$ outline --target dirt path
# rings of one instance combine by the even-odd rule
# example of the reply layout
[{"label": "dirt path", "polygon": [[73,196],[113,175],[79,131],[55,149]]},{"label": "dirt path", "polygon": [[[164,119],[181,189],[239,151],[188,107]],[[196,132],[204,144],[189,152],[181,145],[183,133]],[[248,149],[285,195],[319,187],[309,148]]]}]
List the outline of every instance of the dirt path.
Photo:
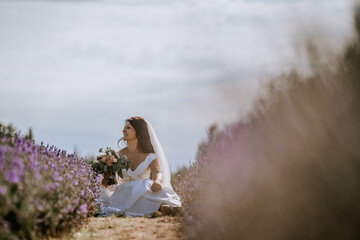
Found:
[{"label": "dirt path", "polygon": [[180,219],[176,217],[145,218],[124,218],[111,217],[107,218],[90,218],[90,222],[83,227],[83,228],[72,235],[71,239],[81,240],[90,239],[112,240],[123,239],[144,239],[148,240],[159,239],[185,239],[182,230]]}]

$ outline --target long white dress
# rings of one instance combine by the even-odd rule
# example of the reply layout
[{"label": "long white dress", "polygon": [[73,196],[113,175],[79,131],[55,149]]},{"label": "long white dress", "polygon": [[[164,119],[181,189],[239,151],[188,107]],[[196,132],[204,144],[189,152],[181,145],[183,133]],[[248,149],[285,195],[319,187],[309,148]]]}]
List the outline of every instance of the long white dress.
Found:
[{"label": "long white dress", "polygon": [[113,192],[106,188],[101,187],[101,194],[98,200],[102,202],[104,206],[100,208],[100,214],[103,216],[117,215],[134,216],[144,216],[151,217],[154,212],[159,209],[161,204],[167,204],[173,207],[181,207],[180,197],[173,191],[172,187],[164,187],[158,192],[152,192],[151,189],[153,182],[150,178],[150,168],[149,166],[152,161],[156,159],[156,155],[154,153],[150,153],[140,165],[133,171],[129,168],[127,171],[123,169],[122,171],[124,179],[122,181],[123,183],[117,186]]}]

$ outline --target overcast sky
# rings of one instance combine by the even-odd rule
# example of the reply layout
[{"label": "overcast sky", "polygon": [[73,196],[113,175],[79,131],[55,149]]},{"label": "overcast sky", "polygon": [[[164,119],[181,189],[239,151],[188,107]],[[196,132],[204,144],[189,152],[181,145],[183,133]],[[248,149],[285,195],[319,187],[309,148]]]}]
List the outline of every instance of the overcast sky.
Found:
[{"label": "overcast sky", "polygon": [[259,90],[259,80],[288,69],[298,61],[295,55],[294,43],[301,34],[302,26],[323,25],[321,33],[339,47],[351,32],[351,4],[345,0],[288,0],[239,1],[223,0],[126,0],[100,1],[0,1],[0,121],[4,124],[12,123],[24,132],[31,127],[38,142],[42,141],[71,152],[77,147],[81,156],[96,155],[99,148],[109,146],[116,148],[116,142],[121,137],[124,119],[138,114],[151,122],[165,150],[172,171],[194,159],[198,143],[205,137],[206,128],[213,122],[224,124],[240,118],[250,110],[252,101]]}]

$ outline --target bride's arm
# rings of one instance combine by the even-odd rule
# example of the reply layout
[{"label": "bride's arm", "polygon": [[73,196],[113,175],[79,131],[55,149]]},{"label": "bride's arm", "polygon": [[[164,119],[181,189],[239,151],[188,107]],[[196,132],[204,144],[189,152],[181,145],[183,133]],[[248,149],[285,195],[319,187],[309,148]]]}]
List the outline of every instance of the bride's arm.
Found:
[{"label": "bride's arm", "polygon": [[154,192],[160,191],[162,187],[161,188],[162,180],[162,174],[159,170],[159,167],[157,159],[156,159],[152,161],[150,165],[151,174],[151,178],[154,182],[151,187],[151,190]]}]

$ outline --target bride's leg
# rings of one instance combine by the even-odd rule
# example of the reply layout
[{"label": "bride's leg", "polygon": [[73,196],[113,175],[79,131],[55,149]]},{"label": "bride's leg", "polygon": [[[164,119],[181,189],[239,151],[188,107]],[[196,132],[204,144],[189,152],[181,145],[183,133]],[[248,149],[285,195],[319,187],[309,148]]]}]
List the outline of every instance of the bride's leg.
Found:
[{"label": "bride's leg", "polygon": [[166,204],[163,204],[160,206],[160,210],[164,215],[173,216],[179,215],[181,212],[181,208],[179,207],[172,207]]},{"label": "bride's leg", "polygon": [[159,211],[155,211],[152,215],[152,218],[162,217],[163,215],[163,213]]},{"label": "bride's leg", "polygon": [[152,214],[152,218],[156,218],[159,217],[164,216],[163,212],[161,210],[161,206],[164,204],[161,204],[157,211],[156,211]]}]

